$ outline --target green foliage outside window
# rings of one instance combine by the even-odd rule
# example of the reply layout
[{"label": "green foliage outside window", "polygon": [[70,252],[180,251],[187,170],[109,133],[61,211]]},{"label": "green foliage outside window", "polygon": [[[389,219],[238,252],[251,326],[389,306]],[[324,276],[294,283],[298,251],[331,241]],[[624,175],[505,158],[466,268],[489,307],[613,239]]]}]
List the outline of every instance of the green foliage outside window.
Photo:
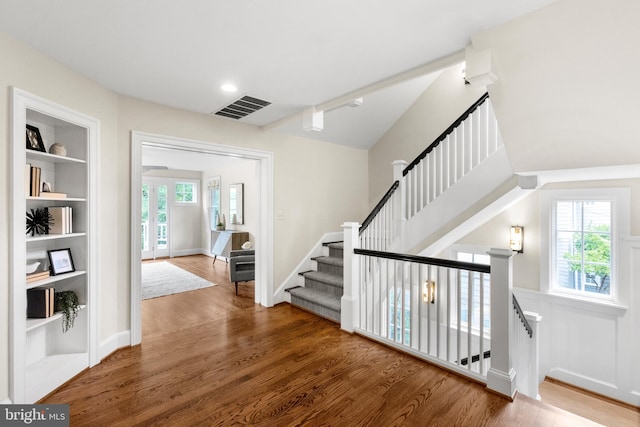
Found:
[{"label": "green foliage outside window", "polygon": [[587,281],[595,287],[595,292],[602,293],[608,292],[610,279],[611,263],[611,243],[610,228],[607,224],[588,227],[588,232],[581,233],[575,232],[572,238],[572,252],[567,252],[563,254],[563,258],[568,261],[569,267],[572,272],[583,272]]},{"label": "green foliage outside window", "polygon": [[175,190],[175,198],[176,202],[189,203],[193,203],[195,199],[194,198],[195,185],[191,183],[176,183]]}]

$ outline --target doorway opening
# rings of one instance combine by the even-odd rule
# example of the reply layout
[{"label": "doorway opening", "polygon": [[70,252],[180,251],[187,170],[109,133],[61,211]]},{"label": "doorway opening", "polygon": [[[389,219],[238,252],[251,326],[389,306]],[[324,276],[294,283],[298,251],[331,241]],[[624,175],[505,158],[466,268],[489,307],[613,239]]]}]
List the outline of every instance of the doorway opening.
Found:
[{"label": "doorway opening", "polygon": [[142,152],[145,147],[159,148],[194,156],[213,155],[239,159],[254,160],[250,163],[255,166],[256,186],[256,221],[254,246],[256,251],[255,280],[255,303],[268,307],[273,305],[273,213],[273,153],[252,149],[138,132],[133,131],[132,135],[131,168],[131,297],[131,345],[138,345],[142,339],[141,298],[141,276],[142,240],[138,230],[142,231],[142,198],[143,178]]}]

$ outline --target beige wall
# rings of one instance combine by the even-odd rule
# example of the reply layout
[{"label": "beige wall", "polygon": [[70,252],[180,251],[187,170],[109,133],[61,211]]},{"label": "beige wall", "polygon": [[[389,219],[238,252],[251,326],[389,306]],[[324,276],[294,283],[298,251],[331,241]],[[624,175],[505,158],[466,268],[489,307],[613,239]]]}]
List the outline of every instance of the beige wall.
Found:
[{"label": "beige wall", "polygon": [[640,14],[640,3],[636,0],[562,0],[538,11],[472,37],[474,47],[479,49],[490,48],[499,80],[488,88],[513,168],[515,172],[640,163],[640,104],[637,100],[640,89],[640,79],[635,78],[634,71],[640,69],[640,56],[635,54],[640,34],[637,18]]},{"label": "beige wall", "polygon": [[100,172],[98,179],[98,186],[100,194],[99,211],[105,217],[98,220],[98,245],[100,264],[100,282],[99,299],[101,319],[100,332],[102,337],[107,337],[124,328],[118,324],[127,325],[127,316],[119,313],[117,296],[119,287],[128,287],[128,275],[121,271],[118,254],[127,250],[121,237],[122,225],[120,218],[128,214],[119,202],[122,196],[117,183],[117,169],[112,166],[118,163],[117,134],[117,95],[95,83],[47,58],[0,32],[0,100],[0,160],[5,176],[0,191],[0,214],[5,220],[0,222],[0,271],[4,272],[0,277],[0,312],[5,313],[0,318],[0,401],[8,395],[8,255],[9,181],[8,177],[9,163],[9,126],[10,86],[14,86],[99,119],[101,123]]},{"label": "beige wall", "polygon": [[126,97],[119,97],[119,146],[127,148],[119,151],[119,166],[121,174],[128,176],[130,136],[132,130],[169,136],[191,140],[246,147],[274,153],[274,208],[276,213],[283,212],[283,218],[275,223],[274,260],[274,283],[275,289],[288,276],[303,256],[324,233],[340,230],[342,222],[358,220],[366,215],[367,183],[367,151],[270,132],[264,132],[255,127],[208,115],[192,113]]},{"label": "beige wall", "polygon": [[[263,132],[254,127],[208,116],[164,107],[142,101],[120,96],[68,69],[0,32],[0,100],[0,159],[7,178],[9,161],[9,87],[14,86],[94,117],[100,121],[98,228],[99,255],[99,330],[101,343],[129,329],[130,263],[130,137],[133,130],[253,148],[274,152],[275,210],[284,212],[284,218],[275,226],[275,287],[288,275],[299,260],[325,232],[340,230],[341,222],[361,219],[366,213],[367,197],[367,151]],[[0,312],[6,313],[0,319],[0,402],[8,396],[8,223],[2,220],[0,227],[0,271],[6,272],[0,276]],[[5,179],[0,187],[0,215],[9,218],[9,180]]]},{"label": "beige wall", "polygon": [[[233,229],[249,233],[249,240],[254,244],[256,236],[255,234],[258,226],[258,184],[256,171],[257,173],[258,162],[253,160],[243,160],[230,166],[221,167],[207,171],[202,173],[206,196],[208,197],[208,193],[205,188],[212,177],[220,177],[221,193],[221,212],[224,213],[228,229]],[[237,224],[233,227],[230,223],[229,206],[229,185],[237,183],[242,183],[244,196],[244,220],[243,224]],[[211,237],[208,214],[208,198],[203,198],[205,205],[204,221],[201,233],[203,246],[209,254]]]},{"label": "beige wall", "polygon": [[[509,229],[511,225],[522,225],[525,229],[525,250],[523,254],[517,254],[513,259],[514,286],[534,290],[540,290],[540,191],[536,191],[489,221],[457,242],[458,244],[478,246],[504,248],[508,247],[509,235]],[[596,188],[631,188],[631,235],[636,236],[640,235],[640,180],[603,180],[595,181],[547,184],[541,190]]]},{"label": "beige wall", "polygon": [[423,151],[465,111],[487,91],[484,87],[476,87],[464,84],[462,70],[465,64],[459,64],[443,71],[426,90],[391,128],[384,135],[369,152],[369,170],[371,171],[369,185],[369,201],[372,207],[377,203],[393,183],[392,162],[396,160],[404,160],[410,163]]}]

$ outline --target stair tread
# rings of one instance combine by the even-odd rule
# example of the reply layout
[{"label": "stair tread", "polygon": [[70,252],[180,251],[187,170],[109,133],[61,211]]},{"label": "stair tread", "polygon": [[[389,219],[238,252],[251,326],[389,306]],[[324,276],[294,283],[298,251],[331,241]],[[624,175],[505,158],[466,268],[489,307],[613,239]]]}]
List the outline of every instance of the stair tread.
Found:
[{"label": "stair tread", "polygon": [[304,277],[312,280],[343,288],[343,276],[329,273],[325,272],[311,271],[303,274]]},{"label": "stair tread", "polygon": [[302,287],[289,289],[290,294],[302,299],[306,300],[331,309],[336,311],[340,311],[341,307],[341,297],[336,296],[332,295],[313,289]]},{"label": "stair tread", "polygon": [[344,259],[342,258],[327,256],[319,256],[311,259],[315,260],[317,262],[336,266],[343,267],[344,261]]}]

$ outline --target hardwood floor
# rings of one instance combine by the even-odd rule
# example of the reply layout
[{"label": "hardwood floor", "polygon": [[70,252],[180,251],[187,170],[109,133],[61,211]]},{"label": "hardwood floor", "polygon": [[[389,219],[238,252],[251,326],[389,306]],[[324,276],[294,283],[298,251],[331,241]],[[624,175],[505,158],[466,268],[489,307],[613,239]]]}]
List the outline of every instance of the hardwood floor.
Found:
[{"label": "hardwood floor", "polygon": [[606,426],[617,427],[635,427],[640,426],[640,409],[599,396],[589,392],[552,379],[547,378],[540,386],[540,393],[542,401],[563,409]]},{"label": "hardwood floor", "polygon": [[214,269],[207,257],[185,257],[170,260],[177,265],[190,264],[189,270],[214,282],[218,286],[143,301],[143,344],[119,350],[95,367],[84,372],[45,399],[43,403],[70,403],[72,426],[150,426],[220,426],[243,425],[268,426],[471,426],[587,426],[596,424],[554,407],[525,397],[517,397],[513,403],[489,392],[482,386],[358,336],[342,332],[336,324],[285,304],[267,309],[253,304],[254,293],[252,284],[242,284],[236,297],[233,284],[226,279],[227,264],[217,261]]}]

